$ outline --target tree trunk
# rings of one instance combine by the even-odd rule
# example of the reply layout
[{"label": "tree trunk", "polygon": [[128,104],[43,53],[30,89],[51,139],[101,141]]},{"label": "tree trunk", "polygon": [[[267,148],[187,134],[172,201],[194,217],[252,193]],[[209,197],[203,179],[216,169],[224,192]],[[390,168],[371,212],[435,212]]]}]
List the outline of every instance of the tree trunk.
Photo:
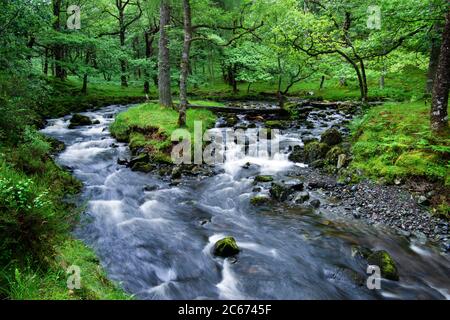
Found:
[{"label": "tree trunk", "polygon": [[433,92],[433,97],[431,113],[431,129],[436,134],[445,134],[448,130],[448,101],[450,81],[450,11],[448,11],[446,17],[446,22],[443,33],[439,60],[436,72],[436,77],[434,81]]},{"label": "tree trunk", "polygon": [[173,103],[172,101],[171,88],[170,58],[170,52],[168,47],[169,43],[168,35],[166,30],[170,23],[170,13],[169,0],[161,0],[160,9],[160,29],[159,52],[159,65],[158,63],[159,71],[158,83],[159,95],[159,101],[160,105],[167,107],[172,107]]},{"label": "tree trunk", "polygon": [[361,73],[364,94],[361,101],[366,102],[368,101],[368,89],[367,78],[366,74],[365,65],[362,59],[359,59],[360,63]]},{"label": "tree trunk", "polygon": [[385,76],[383,72],[380,76],[379,85],[380,85],[380,89],[383,90],[385,87]]},{"label": "tree trunk", "polygon": [[[85,73],[83,77],[83,84],[82,89],[81,91],[83,95],[87,95],[88,77],[88,73]],[[86,53],[85,62],[85,63],[87,67],[90,63],[91,59],[91,52],[89,48]]]},{"label": "tree trunk", "polygon": [[48,73],[48,69],[49,65],[48,60],[48,51],[49,51],[46,47],[44,55],[44,61],[43,72],[47,77]]},{"label": "tree trunk", "polygon": [[187,83],[189,72],[190,53],[192,38],[192,26],[191,13],[190,0],[183,0],[184,24],[184,40],[183,47],[180,70],[180,105],[178,125],[182,127],[186,125],[186,112],[188,104],[187,93]]},{"label": "tree trunk", "polygon": [[87,93],[87,88],[88,78],[88,74],[84,74],[83,80],[83,84],[81,92],[84,95],[88,94]]},{"label": "tree trunk", "polygon": [[440,29],[441,31],[441,26],[439,23],[435,23],[433,27],[431,43],[430,58],[427,75],[426,94],[431,94],[433,90],[434,80],[436,76],[436,72],[438,65],[440,54],[440,50],[441,46],[440,39],[434,34],[441,34]]},{"label": "tree trunk", "polygon": [[324,87],[325,77],[326,76],[322,76],[321,79],[320,87],[319,90],[322,91]]},{"label": "tree trunk", "polygon": [[[343,52],[338,50],[337,53],[341,55],[346,61],[352,65],[357,75],[358,80],[360,89],[361,99],[363,103],[367,102],[368,98],[368,90],[366,74],[364,65],[363,60],[357,57],[358,61],[360,62],[360,66],[347,55]],[[360,69],[361,66],[361,71]]]},{"label": "tree trunk", "polygon": [[[63,81],[66,79],[66,72],[62,66],[62,62],[64,57],[64,47],[59,44],[54,44],[52,49],[55,63],[55,76]],[[52,0],[53,8],[53,14],[55,18],[53,25],[53,29],[57,32],[59,32],[61,28],[61,17],[60,19],[62,0]]]},{"label": "tree trunk", "polygon": [[[149,34],[147,31],[144,33],[146,52],[146,57],[148,60],[151,56],[150,54],[151,52],[151,51],[149,47],[151,47]],[[149,94],[150,92],[150,84],[148,79],[149,77],[149,73],[147,69],[147,67],[144,72],[145,81],[144,82],[144,92],[145,94]]]},{"label": "tree trunk", "polygon": [[[144,33],[145,45],[145,55],[147,60],[149,60],[153,55],[153,47],[154,35],[149,36],[151,32],[147,31]],[[149,71],[145,67],[144,74],[145,79],[144,84],[144,93],[149,95],[150,91],[150,84],[149,77],[150,79]]]},{"label": "tree trunk", "polygon": [[[121,6],[117,9],[119,9],[119,30],[120,44],[123,51],[125,47],[126,34],[124,33],[126,32],[125,28],[124,7]],[[120,59],[121,79],[121,86],[124,87],[128,87],[127,74],[127,61],[123,58]]]}]

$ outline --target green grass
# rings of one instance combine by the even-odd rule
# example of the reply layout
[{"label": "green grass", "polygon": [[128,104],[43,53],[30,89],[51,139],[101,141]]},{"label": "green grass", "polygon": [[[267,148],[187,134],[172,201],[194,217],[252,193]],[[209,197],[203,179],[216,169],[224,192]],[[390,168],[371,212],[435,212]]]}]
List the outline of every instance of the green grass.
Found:
[{"label": "green grass", "polygon": [[417,102],[397,103],[387,103],[381,106],[374,107],[367,111],[364,117],[353,121],[353,136],[355,140],[353,150],[354,159],[352,163],[352,168],[361,169],[369,176],[376,178],[382,177],[392,182],[395,178],[414,177],[424,177],[432,181],[438,181],[450,186],[450,156],[450,141],[448,137],[437,137],[431,134],[429,119],[430,106],[421,101]]},{"label": "green grass", "polygon": [[[127,300],[132,299],[132,296],[126,294],[115,284],[107,279],[106,275],[93,251],[87,247],[80,241],[69,238],[58,247],[52,264],[47,270],[33,270],[29,268],[18,269],[14,269],[14,271],[4,275],[9,288],[7,290],[8,299],[17,300]],[[80,268],[80,289],[68,289],[67,282],[69,275],[67,271],[70,266],[76,266]]]},{"label": "green grass", "polygon": [[[410,67],[401,72],[386,75],[384,90],[379,88],[379,81],[378,77],[368,75],[369,99],[374,100],[390,100],[394,101],[417,100],[422,98],[426,79],[425,72],[414,67]],[[321,79],[319,75],[315,75],[310,78],[293,86],[289,92],[289,96],[307,97],[313,99],[321,99],[333,101],[346,100],[360,100],[360,92],[356,79],[347,79],[347,86],[340,86],[338,78],[327,78],[323,89],[319,90]],[[221,81],[215,81],[203,85],[196,88],[192,88],[191,94],[201,98],[208,98],[218,100],[234,100],[254,98],[259,99],[275,98],[277,85],[276,82],[264,82],[252,84],[250,92],[248,92],[248,83],[240,83],[238,86],[239,91],[235,95],[231,91],[231,87]]]},{"label": "green grass", "polygon": [[[119,287],[107,279],[94,253],[79,241],[72,238],[71,231],[78,221],[80,209],[64,201],[76,195],[81,188],[81,183],[54,163],[49,154],[52,150],[52,144],[35,131],[27,127],[18,145],[0,143],[0,299],[130,299]],[[81,268],[81,289],[70,291],[67,287],[67,268],[75,264]]]},{"label": "green grass", "polygon": [[[144,147],[150,147],[157,152],[166,154],[172,143],[170,138],[173,132],[179,128],[178,123],[178,112],[173,109],[161,107],[158,103],[146,103],[131,108],[117,116],[115,121],[111,126],[111,133],[117,138],[122,141],[128,141],[132,149]],[[188,109],[187,114],[186,129],[193,135],[195,121],[201,121],[203,130],[210,128],[215,124],[216,118],[213,113],[207,110],[195,109]],[[221,106],[221,104],[208,101],[191,101],[191,104],[211,106]],[[150,128],[156,128],[158,133],[156,135],[148,136],[138,130],[139,128],[143,129]]]}]

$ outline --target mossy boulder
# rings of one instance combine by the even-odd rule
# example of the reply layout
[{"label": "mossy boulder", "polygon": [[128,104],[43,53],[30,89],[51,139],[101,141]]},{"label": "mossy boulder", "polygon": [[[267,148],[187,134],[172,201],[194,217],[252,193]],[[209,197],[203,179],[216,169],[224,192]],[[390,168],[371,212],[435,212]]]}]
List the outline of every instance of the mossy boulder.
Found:
[{"label": "mossy boulder", "polygon": [[305,159],[304,149],[300,146],[294,146],[293,150],[289,156],[289,160],[296,163],[303,163]]},{"label": "mossy boulder", "polygon": [[161,152],[155,152],[150,155],[150,160],[152,163],[166,165],[173,165],[173,162],[170,156]]},{"label": "mossy boulder", "polygon": [[264,183],[273,182],[274,180],[275,179],[271,176],[267,175],[258,175],[260,176],[256,176],[254,180],[255,182]]},{"label": "mossy boulder", "polygon": [[214,255],[221,257],[225,257],[224,258],[233,256],[238,254],[240,251],[235,239],[232,237],[227,237],[225,238],[220,240],[215,243],[214,248]]},{"label": "mossy boulder", "polygon": [[232,127],[236,126],[238,122],[238,118],[235,116],[230,116],[226,118],[225,119],[225,125],[228,127]]},{"label": "mossy boulder", "polygon": [[389,254],[388,252],[381,250],[383,251],[377,251],[371,254],[367,259],[370,266],[371,265],[378,266],[380,269],[382,277],[389,280],[398,281],[399,279],[398,271],[395,262]]},{"label": "mossy boulder", "polygon": [[69,129],[73,129],[77,127],[82,126],[92,125],[92,121],[89,117],[78,114],[74,114],[70,120]]},{"label": "mossy boulder", "polygon": [[147,163],[140,162],[136,163],[131,167],[132,171],[136,171],[145,173],[149,173],[155,170],[156,168],[156,166],[150,163]]},{"label": "mossy boulder", "polygon": [[321,142],[326,144],[329,146],[334,146],[339,144],[343,141],[341,133],[335,128],[333,128],[326,130],[321,136]]},{"label": "mossy boulder", "polygon": [[256,196],[250,199],[250,203],[254,206],[261,206],[266,204],[270,202],[270,198],[266,196]]},{"label": "mossy boulder", "polygon": [[171,179],[175,180],[183,178],[182,177],[183,171],[181,167],[179,166],[177,166],[173,168],[171,175]]},{"label": "mossy boulder", "polygon": [[371,254],[373,253],[369,248],[357,245],[353,245],[351,248],[351,251],[352,257],[362,259],[368,259]]},{"label": "mossy boulder", "polygon": [[299,191],[303,191],[304,189],[304,184],[301,182],[291,182],[289,183],[283,183],[285,184],[277,183],[272,183],[270,191],[270,195],[276,200],[281,202],[285,201],[292,195],[296,192]]},{"label": "mossy boulder", "polygon": [[129,161],[129,166],[133,168],[136,164],[141,163],[148,163],[150,159],[150,157],[148,153],[141,153],[134,157]]},{"label": "mossy boulder", "polygon": [[345,152],[342,147],[338,146],[334,146],[334,147],[330,149],[327,153],[325,157],[326,164],[330,165],[337,166],[339,158],[340,155],[345,154]]},{"label": "mossy boulder", "polygon": [[323,160],[330,149],[328,145],[324,143],[316,142],[311,142],[305,146],[304,153],[305,157],[305,161],[308,163],[312,163],[318,160]]},{"label": "mossy boulder", "polygon": [[289,127],[289,123],[287,121],[277,120],[270,120],[265,122],[265,127],[267,128],[274,129],[278,129],[283,130],[281,129],[286,129]]}]

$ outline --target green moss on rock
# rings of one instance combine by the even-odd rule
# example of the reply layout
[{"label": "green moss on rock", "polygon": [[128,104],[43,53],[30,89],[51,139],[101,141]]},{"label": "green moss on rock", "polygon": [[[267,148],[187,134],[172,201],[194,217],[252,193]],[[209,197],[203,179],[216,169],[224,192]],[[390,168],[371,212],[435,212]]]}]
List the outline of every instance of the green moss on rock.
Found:
[{"label": "green moss on rock", "polygon": [[238,254],[240,251],[235,239],[232,237],[227,237],[225,238],[220,240],[215,243],[214,248],[214,255],[221,257],[225,257],[224,258],[233,256]]},{"label": "green moss on rock", "polygon": [[339,158],[340,155],[345,154],[345,152],[342,147],[338,146],[334,146],[331,150],[328,151],[325,158],[326,164],[330,165],[337,166]]},{"label": "green moss on rock", "polygon": [[311,142],[305,146],[304,153],[305,157],[305,161],[308,163],[312,163],[318,160],[323,160],[330,149],[328,145],[324,143],[315,142]]},{"label": "green moss on rock", "polygon": [[296,163],[300,163],[304,162],[305,155],[304,154],[304,150],[303,148],[299,146],[295,146],[292,152],[289,156],[289,160]]},{"label": "green moss on rock", "polygon": [[256,182],[265,183],[274,181],[274,178],[272,176],[266,175],[259,175],[261,176],[256,176],[254,181]]},{"label": "green moss on rock", "polygon": [[277,120],[270,120],[265,122],[265,126],[266,128],[275,129],[285,129],[289,127],[289,123],[285,121]]},{"label": "green moss on rock", "polygon": [[383,250],[384,251],[377,251],[373,253],[368,257],[368,261],[369,265],[373,265],[379,267],[383,278],[395,281],[399,280],[398,272],[395,261],[392,258],[387,252]]},{"label": "green moss on rock", "polygon": [[322,134],[321,138],[321,142],[326,144],[329,146],[334,146],[339,144],[343,141],[341,133],[336,129],[334,128],[332,128],[327,130]]},{"label": "green moss on rock", "polygon": [[259,206],[264,205],[270,202],[270,198],[269,198],[265,196],[256,196],[250,199],[250,203],[254,206]]},{"label": "green moss on rock", "polygon": [[288,184],[274,183],[272,183],[270,191],[271,196],[276,200],[281,202],[285,201],[293,194],[298,191],[303,191],[305,185],[301,182],[292,182]]},{"label": "green moss on rock", "polygon": [[90,118],[89,117],[78,114],[74,114],[71,119],[70,122],[69,129],[73,129],[79,126],[83,126],[92,125],[92,122]]}]

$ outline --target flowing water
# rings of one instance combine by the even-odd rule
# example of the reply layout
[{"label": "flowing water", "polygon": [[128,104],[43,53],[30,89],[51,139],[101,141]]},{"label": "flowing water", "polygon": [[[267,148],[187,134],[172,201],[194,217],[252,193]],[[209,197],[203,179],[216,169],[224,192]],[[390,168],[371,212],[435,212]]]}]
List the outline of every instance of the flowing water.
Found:
[{"label": "flowing water", "polygon": [[[218,165],[219,174],[203,179],[191,178],[176,186],[158,176],[136,172],[117,164],[117,159],[129,157],[129,150],[125,144],[117,143],[109,134],[108,127],[117,113],[128,108],[123,106],[112,106],[85,114],[101,124],[71,130],[67,129],[70,117],[51,120],[43,132],[64,142],[68,148],[56,158],[59,164],[69,168],[85,185],[81,199],[87,206],[82,223],[76,231],[76,235],[94,248],[107,272],[110,279],[120,282],[125,290],[140,299],[395,299],[450,299],[449,259],[433,248],[412,243],[388,230],[373,227],[358,221],[317,212],[307,208],[293,208],[283,204],[264,209],[252,207],[249,202],[254,193],[253,178],[255,174],[269,174],[283,177],[290,171],[300,169],[297,165],[288,161],[284,151],[289,145],[302,143],[301,136],[309,135],[316,136],[328,127],[344,119],[345,115],[328,110],[326,116],[321,118],[319,112],[310,113],[310,118],[316,125],[314,129],[301,128],[288,130],[278,137],[281,147],[280,153],[273,159],[242,157],[236,148],[229,148],[225,165]],[[382,280],[382,290],[369,290],[366,286],[367,273],[352,255],[351,247],[355,244],[386,250],[396,259],[400,275],[400,282]],[[215,258],[210,251],[216,241],[227,235],[235,237],[242,252],[234,259]],[[312,192],[312,197],[327,201],[321,194]],[[248,162],[256,164],[249,169],[241,168]]]}]

